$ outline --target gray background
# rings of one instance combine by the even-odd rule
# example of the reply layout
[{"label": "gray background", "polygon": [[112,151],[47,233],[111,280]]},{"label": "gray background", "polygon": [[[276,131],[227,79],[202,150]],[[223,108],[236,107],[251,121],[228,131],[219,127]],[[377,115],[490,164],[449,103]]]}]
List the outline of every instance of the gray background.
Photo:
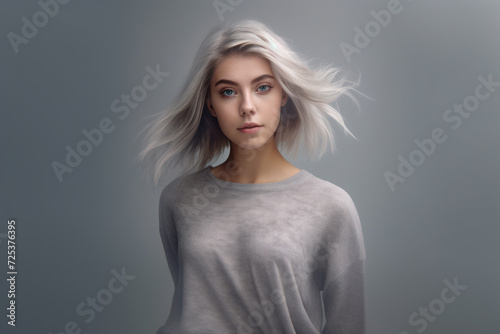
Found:
[{"label": "gray background", "polygon": [[[208,30],[221,22],[212,1],[74,1],[60,6],[59,10],[16,54],[7,36],[10,31],[20,35],[24,15],[30,22],[41,7],[36,1],[3,1],[0,8],[1,30],[1,187],[0,266],[5,276],[7,219],[17,219],[17,327],[7,326],[5,314],[1,315],[0,333],[60,333],[71,320],[85,333],[153,333],[166,321],[173,292],[172,283],[158,232],[158,199],[161,187],[155,188],[142,177],[142,167],[134,160],[142,146],[138,133],[147,122],[146,117],[166,109],[183,83],[197,49]],[[409,324],[409,315],[431,304],[436,307],[447,279],[468,287],[426,326],[425,333],[499,333],[499,270],[500,138],[500,87],[454,130],[443,118],[444,111],[474,94],[479,75],[500,82],[500,1],[401,1],[402,10],[349,61],[339,48],[342,42],[354,45],[355,29],[375,20],[369,11],[386,9],[388,1],[233,1],[232,10],[223,13],[222,20],[229,22],[245,18],[259,19],[288,40],[300,54],[337,65],[361,77],[360,90],[372,99],[359,96],[360,110],[347,101],[341,102],[341,111],[358,141],[337,131],[338,152],[315,162],[303,157],[290,162],[346,189],[355,201],[362,223],[367,251],[368,333],[416,333],[424,327]],[[51,166],[52,161],[64,162],[67,144],[73,148],[85,138],[81,131],[95,129],[103,118],[109,118],[115,127],[60,183]],[[448,139],[392,191],[383,175],[387,171],[397,173],[399,155],[407,159],[417,147],[413,140],[430,138],[433,128],[442,128]],[[170,74],[123,120],[110,108],[113,101],[142,83],[146,66],[156,67]],[[134,277],[88,324],[75,308],[88,298],[95,298],[121,268]],[[3,313],[7,310],[6,283],[2,279],[0,296]],[[163,180],[163,185],[174,176],[174,171]]]}]

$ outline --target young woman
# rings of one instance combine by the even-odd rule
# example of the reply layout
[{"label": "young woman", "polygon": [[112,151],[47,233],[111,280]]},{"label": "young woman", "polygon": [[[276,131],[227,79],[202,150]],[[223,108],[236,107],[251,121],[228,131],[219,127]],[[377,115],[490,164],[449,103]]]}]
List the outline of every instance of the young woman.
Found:
[{"label": "young woman", "polygon": [[[215,334],[246,333],[338,333],[365,334],[365,249],[360,221],[354,202],[345,190],[289,163],[280,153],[279,146],[296,154],[302,139],[311,155],[325,152],[328,141],[334,149],[333,133],[328,121],[328,116],[334,119],[350,134],[339,112],[329,105],[343,95],[349,96],[355,85],[342,77],[338,78],[339,70],[328,66],[313,70],[278,36],[259,21],[246,20],[219,28],[210,33],[199,49],[190,74],[173,107],[152,123],[147,136],[147,144],[140,158],[151,157],[156,184],[170,162],[183,166],[185,173],[171,181],[162,191],[159,203],[159,229],[175,289],[169,316],[165,324],[158,329],[157,334],[176,333],[211,333]],[[218,166],[206,165],[229,147],[230,151],[227,160]]]}]

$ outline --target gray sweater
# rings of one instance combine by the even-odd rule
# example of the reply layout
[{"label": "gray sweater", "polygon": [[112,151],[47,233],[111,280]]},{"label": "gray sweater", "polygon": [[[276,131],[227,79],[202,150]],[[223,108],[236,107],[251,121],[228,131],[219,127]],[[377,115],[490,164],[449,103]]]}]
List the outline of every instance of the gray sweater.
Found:
[{"label": "gray sweater", "polygon": [[365,262],[366,256],[361,225],[355,205],[347,192],[338,186],[317,177],[303,169],[293,176],[279,182],[247,184],[224,181],[212,175],[208,166],[200,171],[179,177],[168,184],[161,193],[159,204],[159,229],[169,267],[175,287],[170,313],[165,324],[158,329],[157,334],[231,334],[235,333],[292,334],[365,334]]}]

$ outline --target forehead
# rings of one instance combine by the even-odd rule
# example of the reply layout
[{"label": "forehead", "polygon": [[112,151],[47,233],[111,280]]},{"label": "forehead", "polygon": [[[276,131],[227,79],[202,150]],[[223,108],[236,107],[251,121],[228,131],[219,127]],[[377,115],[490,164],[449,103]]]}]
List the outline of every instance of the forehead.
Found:
[{"label": "forehead", "polygon": [[211,82],[212,84],[221,79],[225,79],[242,83],[249,82],[253,79],[264,74],[274,75],[269,61],[263,57],[255,54],[232,54],[227,56],[216,65]]}]

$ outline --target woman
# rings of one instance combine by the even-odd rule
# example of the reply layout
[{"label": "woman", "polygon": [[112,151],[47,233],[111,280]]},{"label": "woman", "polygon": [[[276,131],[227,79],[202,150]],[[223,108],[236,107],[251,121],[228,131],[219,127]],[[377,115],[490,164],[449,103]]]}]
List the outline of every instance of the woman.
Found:
[{"label": "woman", "polygon": [[[173,107],[152,124],[147,137],[147,144],[140,157],[150,156],[154,164],[154,180],[156,184],[168,163],[176,163],[184,168],[185,174],[176,178],[163,189],[159,202],[160,233],[175,287],[170,313],[165,324],[156,333],[347,333],[354,334],[365,333],[365,249],[360,221],[354,202],[345,190],[289,163],[280,153],[279,146],[296,154],[302,137],[310,154],[324,153],[328,141],[334,149],[333,133],[326,116],[333,118],[350,134],[339,112],[328,104],[344,95],[351,96],[354,84],[337,77],[340,70],[326,66],[313,70],[278,36],[259,21],[246,20],[214,30],[202,43],[187,81]],[[227,146],[231,149],[227,160],[218,166],[206,165],[220,155]]]}]

